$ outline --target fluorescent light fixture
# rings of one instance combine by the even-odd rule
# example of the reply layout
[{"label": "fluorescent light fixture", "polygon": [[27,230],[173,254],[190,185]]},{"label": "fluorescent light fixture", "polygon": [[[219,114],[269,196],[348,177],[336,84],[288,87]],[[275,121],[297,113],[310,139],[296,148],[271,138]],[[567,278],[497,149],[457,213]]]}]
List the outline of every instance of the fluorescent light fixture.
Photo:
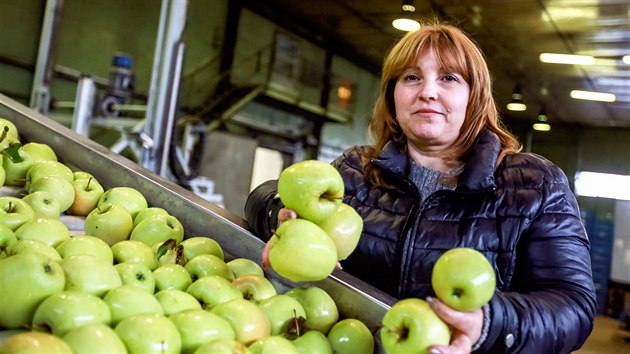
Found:
[{"label": "fluorescent light fixture", "polygon": [[575,176],[575,191],[578,196],[598,197],[609,198],[620,200],[630,200],[630,175],[621,175],[590,172],[578,172]]},{"label": "fluorescent light fixture", "polygon": [[609,93],[596,92],[590,91],[575,90],[570,91],[570,97],[575,99],[588,100],[606,102],[615,102],[617,97],[613,94]]},{"label": "fluorescent light fixture", "polygon": [[541,53],[539,57],[540,61],[546,63],[568,64],[581,65],[590,65],[594,64],[595,60],[594,56],[575,55],[563,54],[545,53]]},{"label": "fluorescent light fixture", "polygon": [[525,104],[522,102],[517,101],[513,101],[507,104],[507,106],[508,110],[513,111],[525,111],[527,108],[526,104]]},{"label": "fluorescent light fixture", "polygon": [[551,130],[551,128],[550,124],[546,123],[534,123],[532,126],[533,129],[537,131],[541,131],[546,132]]},{"label": "fluorescent light fixture", "polygon": [[626,64],[630,64],[630,55],[626,55],[622,57],[622,62]]},{"label": "fluorescent light fixture", "polygon": [[408,32],[418,30],[420,27],[420,23],[412,19],[404,18],[400,18],[393,20],[392,25],[395,28],[402,31],[406,31]]}]

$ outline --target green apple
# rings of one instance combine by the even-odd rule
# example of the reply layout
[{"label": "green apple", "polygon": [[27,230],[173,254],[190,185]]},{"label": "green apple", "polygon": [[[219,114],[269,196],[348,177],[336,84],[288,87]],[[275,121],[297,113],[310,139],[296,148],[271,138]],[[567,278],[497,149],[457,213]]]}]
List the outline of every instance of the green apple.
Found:
[{"label": "green apple", "polygon": [[144,219],[154,215],[169,215],[169,214],[165,209],[158,207],[147,207],[147,208],[140,210],[136,216],[134,218],[134,227],[138,225]]},{"label": "green apple", "polygon": [[5,341],[0,344],[0,353],[7,354],[32,354],[39,353],[70,354],[74,353],[70,346],[62,339],[51,334],[41,332],[31,331],[17,334],[10,337]]},{"label": "green apple", "polygon": [[333,241],[336,247],[338,260],[345,260],[355,249],[359,241],[363,227],[363,220],[360,215],[356,212],[354,208],[347,204],[341,203],[336,211],[328,218],[318,224],[328,235]]},{"label": "green apple", "polygon": [[281,276],[294,282],[317,281],[324,279],[333,272],[337,263],[337,253],[335,245],[331,238],[319,227],[314,223],[304,219],[293,219],[282,222],[270,240],[269,262],[272,268]]},{"label": "green apple", "polygon": [[304,324],[307,329],[314,330],[327,334],[332,326],[339,320],[339,314],[337,306],[335,302],[327,292],[321,288],[316,286],[298,286],[289,290],[284,294],[297,300],[304,307],[306,320]]},{"label": "green apple", "polygon": [[18,240],[10,245],[6,250],[6,255],[10,257],[11,256],[22,253],[37,253],[47,257],[55,261],[61,261],[62,257],[55,248],[48,244],[38,240],[28,240]]},{"label": "green apple", "polygon": [[459,311],[471,311],[480,308],[492,298],[496,285],[496,279],[494,269],[485,256],[477,250],[461,247],[451,249],[442,254],[436,262],[432,272],[432,285],[437,297],[447,305]]},{"label": "green apple", "polygon": [[141,263],[132,263],[126,262],[117,264],[114,266],[118,272],[123,285],[130,285],[138,287],[150,294],[154,294],[155,288],[155,280],[152,271],[145,265]]},{"label": "green apple", "polygon": [[122,240],[111,246],[111,248],[114,258],[114,263],[140,263],[144,265],[152,271],[156,269],[158,265],[155,254],[149,245],[142,242],[134,240]]},{"label": "green apple", "polygon": [[85,179],[94,178],[94,176],[90,173],[86,171],[80,170],[75,170],[77,171],[73,171],[73,180]]},{"label": "green apple", "polygon": [[278,179],[278,193],[281,200],[285,207],[296,211],[300,218],[303,218],[313,222],[320,222],[331,216],[337,209],[341,203],[344,195],[344,184],[340,174],[332,165],[318,160],[306,160],[294,164],[284,169],[281,173]]},{"label": "green apple", "polygon": [[164,315],[169,316],[185,310],[202,310],[201,305],[195,297],[185,291],[174,289],[168,289],[166,290],[161,290],[155,293],[155,297],[161,305]]},{"label": "green apple", "polygon": [[15,235],[19,241],[28,239],[41,241],[54,247],[57,246],[63,242],[70,239],[70,232],[67,226],[58,219],[48,218],[35,218],[29,221],[28,221],[15,230]]},{"label": "green apple", "polygon": [[19,162],[14,162],[8,158],[2,160],[2,166],[6,173],[6,177],[5,184],[13,186],[25,186],[27,172],[36,161],[49,160],[57,161],[57,156],[51,147],[46,144],[34,142],[29,142],[18,148],[18,153],[23,160]]},{"label": "green apple", "polygon": [[300,354],[333,354],[332,348],[330,343],[327,338],[326,335],[316,330],[309,330],[298,337],[292,341],[293,344],[296,348]]},{"label": "green apple", "polygon": [[232,272],[224,261],[218,257],[211,254],[202,254],[195,257],[187,261],[187,262],[184,266],[185,268],[191,276],[193,282],[198,279],[205,276],[212,275],[220,276],[230,281],[234,280]]},{"label": "green apple", "polygon": [[328,333],[327,337],[334,353],[339,354],[372,354],[374,351],[374,339],[368,327],[360,320],[352,318],[346,318],[335,323]]},{"label": "green apple", "polygon": [[[6,175],[6,171],[0,165],[0,186],[4,186],[5,185]],[[0,164],[1,164],[3,160],[3,157],[0,152]]]},{"label": "green apple", "polygon": [[107,304],[111,313],[111,324],[115,326],[124,319],[139,314],[145,314],[149,313],[164,314],[161,304],[152,293],[149,293],[145,290],[133,285],[123,285],[107,292],[102,300]]},{"label": "green apple", "polygon": [[185,258],[189,260],[193,258],[198,255],[205,254],[211,254],[216,256],[225,261],[223,250],[216,240],[208,237],[200,236],[195,236],[186,239],[181,242],[181,244],[184,248],[184,254]]},{"label": "green apple", "polygon": [[237,299],[242,299],[243,297],[240,291],[233,286],[229,280],[220,276],[210,275],[198,279],[192,283],[186,291],[195,297],[201,304],[203,308],[209,310],[222,303]]},{"label": "green apple", "polygon": [[95,178],[91,177],[86,179],[75,179],[71,182],[75,192],[72,205],[67,209],[67,213],[71,215],[86,216],[97,207],[99,201],[104,192],[103,187]]},{"label": "green apple", "polygon": [[125,207],[130,213],[133,219],[142,210],[148,208],[148,202],[142,193],[134,188],[121,186],[123,187],[114,187],[109,189],[104,192],[98,202],[98,206],[105,204],[119,204]]},{"label": "green apple", "polygon": [[2,131],[2,134],[0,136],[0,141],[6,139],[10,140],[19,141],[19,136],[18,131],[14,123],[6,118],[1,118],[0,116],[0,131]]},{"label": "green apple", "polygon": [[0,224],[5,226],[14,231],[20,226],[35,217],[35,213],[29,204],[20,198],[9,196],[2,196],[0,199]]},{"label": "green apple", "polygon": [[61,207],[59,202],[54,196],[49,193],[45,191],[37,191],[24,196],[22,199],[29,204],[35,213],[35,217],[46,218],[52,218],[56,219],[60,217],[61,211]]},{"label": "green apple", "polygon": [[138,314],[124,319],[117,324],[114,329],[116,333],[125,345],[129,353],[158,354],[180,354],[182,343],[181,337],[177,328],[170,319],[163,315],[157,314]]},{"label": "green apple", "polygon": [[391,354],[428,354],[430,346],[437,345],[449,345],[450,341],[450,331],[448,327],[433,311],[428,304],[423,300],[415,298],[408,298],[396,302],[386,313],[383,318],[380,335],[382,346],[386,353]]},{"label": "green apple", "polygon": [[271,325],[266,315],[256,304],[244,299],[238,299],[225,302],[214,307],[211,312],[216,314],[225,319],[231,325],[235,332],[236,340],[245,345],[249,345],[257,340],[267,337],[271,335]]},{"label": "green apple", "polygon": [[69,330],[88,324],[94,324],[98,323],[108,325],[110,324],[111,316],[110,311],[106,303],[101,298],[94,295],[78,291],[63,291],[51,295],[44,300],[37,308],[33,316],[32,327],[36,330],[50,332],[59,337],[63,337]]},{"label": "green apple", "polygon": [[17,239],[15,236],[14,231],[5,226],[0,223],[0,259],[1,259],[7,256],[6,249],[11,245],[17,241]]},{"label": "green apple", "polygon": [[133,218],[127,209],[121,205],[117,204],[104,204],[97,207],[86,216],[84,226],[86,234],[98,237],[111,246],[120,241],[128,239],[133,227]]},{"label": "green apple", "polygon": [[59,202],[61,212],[65,212],[73,203],[75,196],[75,191],[71,182],[60,177],[48,176],[43,176],[32,182],[31,183],[28,192],[31,193],[38,191],[43,191],[47,192]]},{"label": "green apple", "polygon": [[96,353],[119,354],[127,354],[127,350],[118,336],[110,326],[103,324],[97,323],[95,324],[87,324],[77,328],[72,329],[63,336],[63,340],[70,346],[74,353]]},{"label": "green apple", "polygon": [[55,248],[62,258],[64,258],[75,255],[90,255],[101,259],[110,264],[113,264],[113,254],[111,249],[107,243],[101,239],[97,237],[89,235],[78,235],[70,238],[64,241]]},{"label": "green apple", "polygon": [[278,353],[289,354],[297,354],[299,353],[297,349],[291,341],[281,336],[275,335],[271,335],[271,336],[257,340],[249,346],[249,349],[252,354],[274,354]]},{"label": "green apple", "polygon": [[202,344],[193,354],[206,354],[210,353],[217,354],[251,354],[248,347],[238,341],[234,340],[224,339],[220,339]]},{"label": "green apple", "polygon": [[251,301],[255,303],[258,303],[273,296],[277,295],[277,291],[271,282],[264,276],[257,274],[245,274],[235,278],[231,284],[243,294],[243,298]]},{"label": "green apple", "polygon": [[41,160],[39,161],[35,161],[31,167],[28,170],[26,174],[26,181],[24,187],[29,193],[32,191],[32,184],[41,177],[56,177],[61,178],[71,183],[74,178],[72,170],[67,166],[60,162],[52,160]]},{"label": "green apple", "polygon": [[38,305],[49,296],[63,290],[65,285],[65,278],[63,270],[58,262],[40,254],[34,253],[22,253],[0,260],[0,309],[0,327],[8,329],[21,327],[30,325],[35,311]]},{"label": "green apple", "polygon": [[151,247],[157,243],[166,241],[170,239],[174,239],[178,243],[182,242],[184,237],[184,228],[178,219],[171,215],[154,215],[144,219],[134,227],[129,238],[132,240],[137,240],[145,243]]},{"label": "green apple", "polygon": [[66,283],[65,289],[71,291],[81,291],[101,297],[105,295],[109,290],[122,286],[122,282],[114,265],[94,256],[86,255],[74,255],[62,259],[60,263],[64,271]]},{"label": "green apple", "polygon": [[203,344],[209,342],[220,339],[231,340],[235,340],[235,333],[230,324],[223,318],[213,313],[200,309],[195,310],[186,310],[176,313],[169,317],[178,329],[182,339],[182,354],[191,354]]},{"label": "green apple", "polygon": [[264,272],[261,266],[257,263],[252,260],[245,258],[236,258],[226,262],[228,267],[232,272],[234,274],[234,278],[237,278],[243,275],[248,274],[256,274],[264,277]]},{"label": "green apple", "polygon": [[192,283],[192,278],[186,269],[181,265],[173,263],[169,263],[158,266],[153,272],[153,274],[155,281],[156,291],[171,289],[175,289],[185,291]]},{"label": "green apple", "polygon": [[306,318],[305,310],[299,302],[288,295],[278,294],[261,301],[258,305],[261,309],[268,317],[271,325],[271,335],[284,335],[287,331],[291,323],[302,318]]}]

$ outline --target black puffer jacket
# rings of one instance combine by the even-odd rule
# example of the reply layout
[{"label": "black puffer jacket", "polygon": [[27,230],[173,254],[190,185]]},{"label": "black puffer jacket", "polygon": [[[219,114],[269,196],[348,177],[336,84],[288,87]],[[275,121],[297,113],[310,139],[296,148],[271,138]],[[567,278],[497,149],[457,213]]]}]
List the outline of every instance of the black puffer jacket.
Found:
[{"label": "black puffer jacket", "polygon": [[[408,157],[389,144],[373,163],[383,169],[385,178],[399,189],[377,188],[365,180],[360,161],[363,147],[350,148],[333,163],[343,177],[346,188],[345,202],[353,206],[364,219],[363,234],[356,250],[343,264],[344,270],[398,298],[417,297],[422,298],[433,294],[430,283],[433,264],[444,251],[454,247],[471,247],[483,252],[494,265],[497,276],[497,292],[490,303],[491,321],[488,338],[477,352],[490,353],[513,353],[550,354],[569,353],[581,346],[590,333],[596,306],[594,285],[592,281],[588,239],[580,219],[579,209],[564,173],[549,161],[537,155],[524,153],[507,156],[495,170],[495,164],[499,149],[499,140],[493,133],[485,132],[478,139],[460,177],[456,190],[437,191],[420,205],[417,188],[408,178],[409,164]],[[271,199],[275,194],[275,183],[271,182],[252,192],[246,206],[246,214],[253,231],[265,239],[269,237],[270,224],[269,211],[278,207]]]}]

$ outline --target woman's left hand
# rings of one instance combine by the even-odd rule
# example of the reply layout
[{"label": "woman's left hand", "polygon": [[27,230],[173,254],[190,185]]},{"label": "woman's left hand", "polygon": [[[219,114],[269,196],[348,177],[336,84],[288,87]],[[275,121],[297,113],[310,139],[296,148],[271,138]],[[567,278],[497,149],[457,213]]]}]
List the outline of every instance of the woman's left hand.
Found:
[{"label": "woman's left hand", "polygon": [[434,354],[455,354],[470,353],[473,345],[477,342],[481,335],[483,324],[483,312],[481,308],[470,312],[461,312],[453,309],[446,305],[438,299],[432,297],[427,299],[432,309],[451,329],[451,342],[449,346],[436,345],[431,347],[429,353]]}]

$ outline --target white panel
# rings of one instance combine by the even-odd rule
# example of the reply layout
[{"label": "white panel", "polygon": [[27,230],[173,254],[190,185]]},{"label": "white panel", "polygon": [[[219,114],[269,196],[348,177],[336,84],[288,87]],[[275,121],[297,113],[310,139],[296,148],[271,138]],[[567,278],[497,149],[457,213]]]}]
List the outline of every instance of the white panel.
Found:
[{"label": "white panel", "polygon": [[283,159],[281,153],[275,150],[259,147],[255,149],[254,163],[251,182],[250,191],[262,183],[269,180],[278,178],[283,168]]},{"label": "white panel", "polygon": [[621,201],[617,200],[615,204],[614,242],[613,244],[612,257],[611,278],[613,281],[630,284],[630,201]]}]

